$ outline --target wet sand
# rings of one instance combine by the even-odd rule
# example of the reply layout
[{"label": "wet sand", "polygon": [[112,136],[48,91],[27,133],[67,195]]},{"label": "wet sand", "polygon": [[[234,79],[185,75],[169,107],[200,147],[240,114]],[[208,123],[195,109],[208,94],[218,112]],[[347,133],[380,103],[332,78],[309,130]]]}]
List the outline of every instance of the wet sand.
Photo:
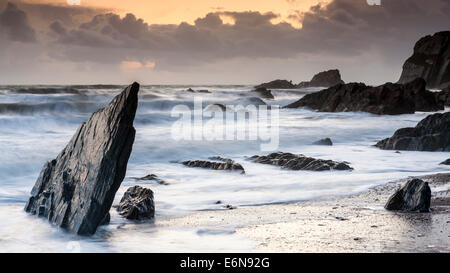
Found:
[{"label": "wet sand", "polygon": [[429,182],[432,192],[431,213],[406,213],[386,211],[384,205],[391,194],[405,182],[407,178],[380,186],[363,193],[346,197],[295,203],[246,207],[239,207],[235,209],[215,211],[205,211],[178,218],[166,219],[159,219],[156,225],[165,226],[195,227],[217,231],[230,231],[235,232],[243,238],[255,241],[255,248],[250,251],[263,252],[412,252],[450,252],[450,173],[418,177]]}]

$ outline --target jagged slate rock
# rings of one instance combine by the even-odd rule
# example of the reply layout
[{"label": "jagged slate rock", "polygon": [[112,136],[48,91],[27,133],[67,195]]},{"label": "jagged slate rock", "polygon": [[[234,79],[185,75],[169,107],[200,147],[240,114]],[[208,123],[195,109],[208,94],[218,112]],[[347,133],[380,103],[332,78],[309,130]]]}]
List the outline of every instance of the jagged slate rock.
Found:
[{"label": "jagged slate rock", "polygon": [[328,160],[317,159],[309,157],[300,154],[284,153],[280,152],[278,153],[273,153],[266,156],[260,156],[256,155],[249,158],[252,162],[277,166],[283,167],[281,168],[285,169],[296,170],[317,171],[340,170],[353,170],[347,163]]},{"label": "jagged slate rock", "polygon": [[117,209],[120,215],[130,220],[141,220],[153,218],[155,214],[155,208],[153,196],[153,191],[149,189],[138,186],[135,186],[128,189],[127,190],[121,200]]},{"label": "jagged slate rock", "polygon": [[188,167],[203,168],[215,170],[222,170],[239,171],[242,173],[240,174],[245,174],[245,171],[241,164],[237,163],[236,164],[233,160],[219,157],[213,157],[209,160],[220,161],[220,162],[207,161],[201,160],[194,160],[186,161],[182,162],[182,164]]},{"label": "jagged slate rock", "polygon": [[268,88],[262,87],[258,87],[260,88],[255,88],[257,89],[250,91],[256,93],[262,97],[268,99],[274,99],[274,97],[270,90],[266,89]]},{"label": "jagged slate rock", "polygon": [[407,59],[403,66],[403,70],[399,82],[403,84],[413,80],[418,77],[426,79],[428,89],[429,88],[441,89],[450,86],[450,31],[446,31],[444,32],[440,32],[421,38],[415,45],[413,55]]},{"label": "jagged slate rock", "polygon": [[109,211],[113,202],[115,194],[124,178],[129,157],[131,153],[135,135],[133,124],[138,102],[139,83],[133,83],[111,101],[106,107],[94,113],[86,123],[81,124],[69,143],[61,152],[55,160],[50,161],[45,164],[31,192],[31,196],[25,208],[26,211],[46,218],[51,222],[73,233],[81,235],[90,235],[95,233],[98,226],[103,222]]},{"label": "jagged slate rock", "polygon": [[272,81],[267,83],[265,83],[255,86],[256,89],[262,88],[271,89],[289,89],[296,88],[296,86],[290,81],[277,79],[277,80]]},{"label": "jagged slate rock", "polygon": [[158,178],[158,176],[154,174],[152,174],[142,177],[138,178],[136,177],[132,178],[137,181],[154,181],[159,184],[162,185],[169,185],[169,183],[168,183],[162,179]]},{"label": "jagged slate rock", "polygon": [[325,138],[320,140],[312,143],[314,144],[312,145],[319,145],[328,146],[332,146],[333,144],[332,140],[329,138]]},{"label": "jagged slate rock", "polygon": [[388,200],[385,206],[386,210],[400,211],[411,212],[415,211],[426,212],[430,212],[431,190],[427,182],[420,179],[411,179],[392,195]]},{"label": "jagged slate rock", "polygon": [[442,114],[441,113],[430,115],[418,123],[416,127],[412,128],[403,128],[396,131],[392,137],[380,141],[374,146],[386,150],[399,150],[422,151],[450,151],[450,111]]},{"label": "jagged slate rock", "polygon": [[450,158],[440,163],[440,165],[450,165]]},{"label": "jagged slate rock", "polygon": [[336,69],[331,69],[333,70],[324,71],[319,73],[315,75],[314,76],[311,81],[307,82],[302,82],[295,87],[299,88],[320,87],[330,87],[334,86],[338,84],[344,84],[344,82],[341,78],[340,71]]},{"label": "jagged slate rock", "polygon": [[400,84],[387,83],[377,87],[371,87],[361,83],[339,84],[330,88],[321,91],[306,95],[301,99],[283,108],[291,108],[306,107],[323,112],[328,112],[361,111],[380,115],[389,114],[387,115],[411,114],[417,111],[432,112],[445,109],[443,104],[437,101],[434,93],[425,89],[426,82],[420,78],[404,85]]}]

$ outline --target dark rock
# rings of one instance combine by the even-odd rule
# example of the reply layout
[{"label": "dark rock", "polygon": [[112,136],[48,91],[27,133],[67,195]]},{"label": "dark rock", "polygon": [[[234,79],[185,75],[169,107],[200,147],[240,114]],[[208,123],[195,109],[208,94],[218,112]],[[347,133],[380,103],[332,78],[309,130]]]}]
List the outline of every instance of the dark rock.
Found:
[{"label": "dark rock", "polygon": [[211,157],[210,160],[214,160],[215,162],[199,160],[184,161],[182,164],[189,167],[204,168],[216,170],[224,170],[239,171],[242,173],[240,174],[245,174],[245,171],[241,164],[235,163],[233,160],[225,158],[217,157]]},{"label": "dark rock", "polygon": [[380,115],[385,114],[392,115],[413,113],[416,111],[438,111],[444,109],[442,103],[438,103],[434,93],[425,89],[426,82],[422,79],[417,79],[405,85],[399,84],[387,83],[377,87],[371,87],[361,83],[340,84],[318,92],[306,95],[301,99],[289,105],[284,108],[291,108],[306,107],[323,112],[361,111]]},{"label": "dark rock", "polygon": [[240,105],[246,107],[250,105],[258,106],[263,105],[267,105],[263,100],[257,97],[244,97],[246,98],[239,99],[235,101],[232,102],[233,105]]},{"label": "dark rock", "polygon": [[193,93],[211,93],[210,91],[206,90],[194,90],[191,88],[189,88],[185,91]]},{"label": "dark rock", "polygon": [[100,223],[99,226],[101,226],[108,225],[110,222],[111,217],[109,211],[107,214]]},{"label": "dark rock", "polygon": [[440,165],[450,165],[450,158],[440,163]]},{"label": "dark rock", "polygon": [[31,192],[31,196],[25,207],[26,211],[46,218],[51,222],[73,233],[84,235],[90,235],[95,233],[98,226],[103,222],[111,207],[115,194],[124,178],[135,135],[133,124],[138,102],[139,84],[134,83],[113,99],[111,103],[104,108],[94,113],[86,123],[82,123],[68,144],[62,151],[55,160],[50,161],[45,164]]},{"label": "dark rock", "polygon": [[227,107],[225,105],[221,104],[212,104],[205,107],[204,111],[206,112],[213,111],[217,111],[217,109],[221,109],[220,110],[225,112],[227,109]]},{"label": "dark rock", "polygon": [[445,106],[450,106],[450,87],[436,93],[436,97],[437,101]]},{"label": "dark rock", "polygon": [[268,88],[263,87],[259,87],[259,88],[254,89],[256,90],[250,91],[253,92],[257,93],[262,97],[268,99],[274,99],[274,97],[270,90],[266,89]]},{"label": "dark rock", "polygon": [[339,70],[335,69],[334,70],[330,70],[322,72],[319,73],[314,76],[311,81],[307,82],[302,82],[298,85],[295,87],[299,88],[320,87],[330,87],[334,86],[338,84],[344,84],[344,82],[341,78],[341,76]]},{"label": "dark rock", "polygon": [[425,212],[429,212],[430,208],[431,196],[431,190],[427,182],[425,182],[419,179],[411,179],[391,196],[388,200],[385,206],[386,210],[402,211],[411,212],[416,211]]},{"label": "dark rock", "polygon": [[440,113],[428,116],[417,124],[417,126],[413,128],[403,128],[396,131],[392,137],[380,141],[374,146],[387,150],[399,150],[422,151],[450,151],[450,111],[442,114]]},{"label": "dark rock", "polygon": [[269,89],[289,89],[296,88],[296,86],[290,81],[277,79],[277,80],[272,81],[267,83],[265,83],[255,86],[256,89],[262,88]]},{"label": "dark rock", "polygon": [[421,38],[415,45],[413,54],[404,64],[402,74],[399,80],[399,83],[407,83],[419,77],[425,79],[428,88],[434,88],[439,89],[450,86],[450,31],[446,31],[444,32],[439,32],[431,36],[431,35]]},{"label": "dark rock", "polygon": [[155,213],[155,209],[152,190],[138,186],[135,186],[128,189],[123,196],[117,209],[120,215],[127,219],[134,220],[141,220],[153,218]]},{"label": "dark rock", "polygon": [[236,207],[229,204],[223,207],[226,209],[231,210],[237,209],[236,208]]},{"label": "dark rock", "polygon": [[326,139],[322,139],[313,143],[313,145],[319,145],[328,146],[332,146],[333,144],[330,138],[324,138]]},{"label": "dark rock", "polygon": [[281,152],[277,153],[273,153],[266,156],[256,156],[250,157],[250,160],[256,163],[267,164],[281,167],[284,169],[296,170],[317,171],[340,170],[352,170],[352,168],[343,162],[339,162],[328,160],[317,159],[300,155],[289,153],[284,153]]},{"label": "dark rock", "polygon": [[135,179],[137,181],[154,181],[159,184],[162,185],[169,185],[169,183],[168,183],[162,179],[158,178],[157,175],[151,174],[140,178],[133,177],[135,178],[132,179]]}]

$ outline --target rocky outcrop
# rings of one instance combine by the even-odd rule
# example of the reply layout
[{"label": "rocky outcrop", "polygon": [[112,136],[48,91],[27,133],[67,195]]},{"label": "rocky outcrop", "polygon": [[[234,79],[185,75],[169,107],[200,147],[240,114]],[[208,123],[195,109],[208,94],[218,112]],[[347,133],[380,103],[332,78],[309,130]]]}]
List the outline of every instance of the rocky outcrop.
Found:
[{"label": "rocky outcrop", "polygon": [[312,143],[314,145],[330,146],[334,145],[333,144],[332,140],[329,138],[325,138],[323,139],[322,139]]},{"label": "rocky outcrop", "polygon": [[214,161],[194,160],[186,161],[182,162],[182,164],[188,167],[203,168],[215,170],[223,170],[238,171],[242,174],[245,174],[245,171],[241,164],[235,163],[233,160],[225,158],[219,157],[212,157],[208,159],[212,160]]},{"label": "rocky outcrop", "polygon": [[240,105],[246,107],[250,105],[258,106],[263,105],[267,105],[263,100],[257,97],[244,97],[246,98],[239,99],[232,102],[231,101],[231,105]]},{"label": "rocky outcrop", "polygon": [[250,92],[252,92],[257,93],[260,97],[268,99],[274,99],[274,97],[270,90],[264,87],[260,87]]},{"label": "rocky outcrop", "polygon": [[121,200],[117,209],[120,215],[130,220],[141,220],[153,218],[155,214],[155,207],[153,198],[153,194],[152,190],[138,186],[135,186],[128,189],[125,193]]},{"label": "rocky outcrop", "polygon": [[418,111],[430,112],[442,110],[444,109],[443,105],[437,101],[434,93],[425,89],[426,82],[422,79],[418,79],[406,84],[397,84],[389,83],[376,87],[371,87],[361,83],[340,84],[321,91],[306,95],[301,99],[289,105],[284,108],[291,108],[306,107],[323,112],[361,111],[381,115],[386,114],[390,115],[405,114],[409,114]]},{"label": "rocky outcrop", "polygon": [[334,86],[338,84],[344,84],[344,82],[341,78],[341,76],[339,70],[335,69],[334,70],[330,70],[318,73],[319,74],[314,75],[314,76],[311,81],[307,82],[302,82],[295,87],[299,88],[320,87],[330,87]]},{"label": "rocky outcrop", "polygon": [[256,163],[267,164],[281,167],[284,169],[296,170],[315,171],[342,170],[353,170],[347,163],[343,162],[339,162],[328,160],[317,159],[300,155],[289,153],[284,153],[280,152],[278,153],[273,153],[266,156],[258,156],[256,155],[249,158],[252,161]]},{"label": "rocky outcrop", "polygon": [[403,128],[396,131],[392,137],[380,141],[374,146],[387,150],[399,150],[422,151],[450,151],[450,111],[443,114],[438,113],[427,117],[418,123],[416,127],[412,128]]},{"label": "rocky outcrop", "polygon": [[390,210],[397,211],[412,212],[416,211],[423,212],[430,212],[431,194],[431,190],[427,182],[420,179],[411,179],[391,196],[388,200],[385,206],[385,209]]},{"label": "rocky outcrop", "polygon": [[440,163],[440,165],[450,165],[450,158]]},{"label": "rocky outcrop", "polygon": [[271,89],[291,89],[296,88],[296,85],[293,84],[292,81],[282,80],[278,79],[267,83],[265,83],[255,86],[256,89],[262,88]]},{"label": "rocky outcrop", "polygon": [[425,79],[428,88],[434,88],[439,89],[450,86],[450,31],[436,33],[431,36],[427,36],[420,39],[415,45],[413,54],[404,64],[402,73],[399,82],[403,84],[411,81],[419,77]]},{"label": "rocky outcrop", "polygon": [[135,136],[135,131],[133,123],[138,103],[139,84],[134,83],[113,99],[110,104],[94,113],[86,123],[81,124],[68,144],[55,159],[45,164],[31,192],[31,196],[25,207],[27,212],[46,218],[51,222],[73,233],[84,235],[90,235],[95,233],[98,226],[104,221],[111,207],[116,192],[125,176],[128,161],[132,148]]}]

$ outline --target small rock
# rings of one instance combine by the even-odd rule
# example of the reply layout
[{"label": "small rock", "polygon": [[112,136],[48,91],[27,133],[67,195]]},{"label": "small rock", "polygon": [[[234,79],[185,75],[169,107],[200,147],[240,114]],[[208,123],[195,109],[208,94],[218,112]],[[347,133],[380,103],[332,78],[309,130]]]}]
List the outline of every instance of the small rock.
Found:
[{"label": "small rock", "polygon": [[330,138],[325,138],[323,139],[322,139],[313,143],[313,145],[319,145],[328,146],[332,146],[333,144]]},{"label": "small rock", "polygon": [[120,215],[127,219],[134,220],[141,220],[146,219],[153,218],[155,213],[155,209],[153,197],[153,192],[149,189],[138,186],[135,186],[128,189],[123,196],[117,209]]},{"label": "small rock", "polygon": [[232,210],[237,208],[236,207],[229,204],[223,207],[226,209]]},{"label": "small rock", "polygon": [[430,212],[431,190],[427,182],[420,179],[411,179],[392,195],[387,202],[385,206],[386,210],[413,212],[411,211]]},{"label": "small rock", "polygon": [[442,165],[450,165],[450,158],[446,160],[439,164]]},{"label": "small rock", "polygon": [[152,174],[139,178],[132,178],[135,179],[137,181],[154,181],[161,185],[170,185],[167,182],[157,177],[157,175],[153,174]]},{"label": "small rock", "polygon": [[181,163],[187,167],[204,168],[215,170],[224,170],[239,171],[242,173],[240,174],[245,174],[245,171],[241,164],[235,163],[233,160],[219,157],[212,157],[211,160],[219,161],[221,162],[215,162],[199,160],[195,160],[185,161]]}]

